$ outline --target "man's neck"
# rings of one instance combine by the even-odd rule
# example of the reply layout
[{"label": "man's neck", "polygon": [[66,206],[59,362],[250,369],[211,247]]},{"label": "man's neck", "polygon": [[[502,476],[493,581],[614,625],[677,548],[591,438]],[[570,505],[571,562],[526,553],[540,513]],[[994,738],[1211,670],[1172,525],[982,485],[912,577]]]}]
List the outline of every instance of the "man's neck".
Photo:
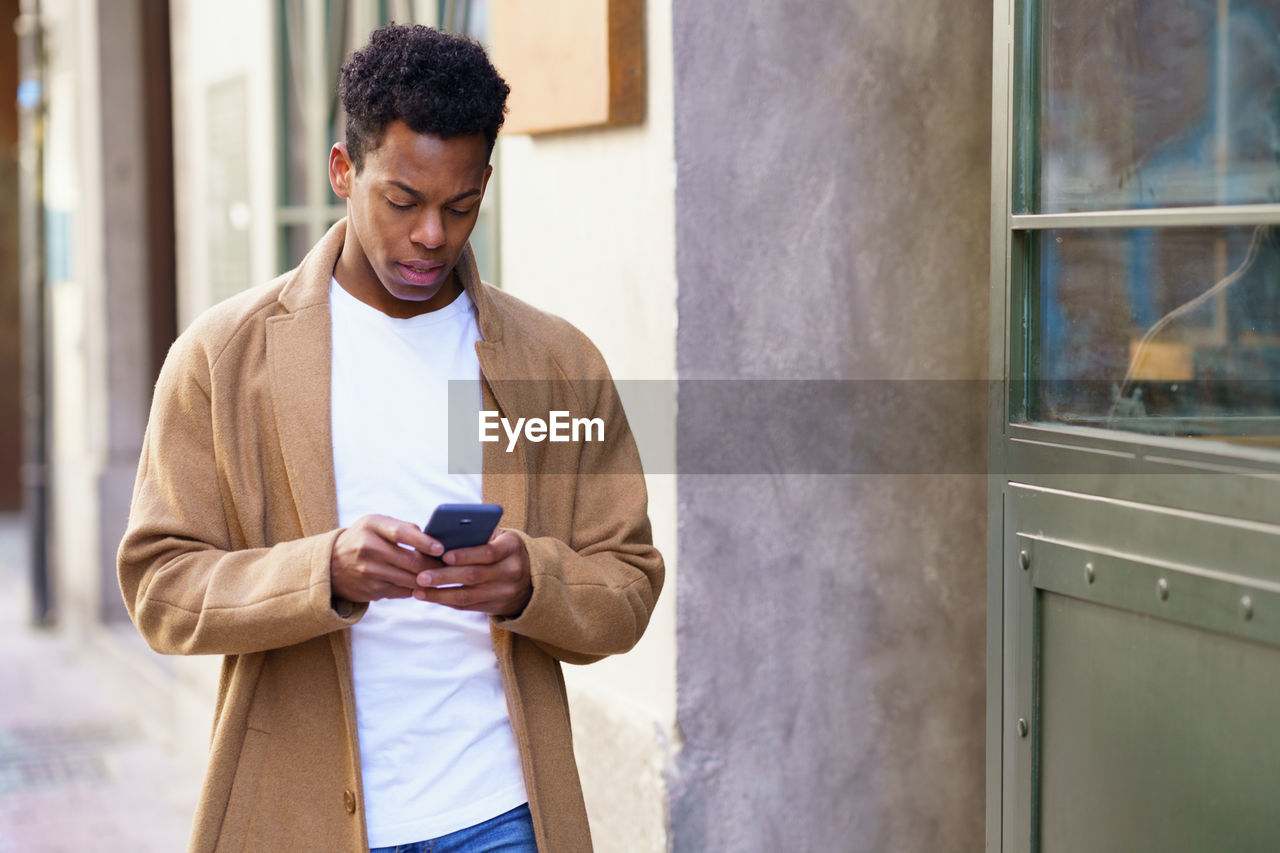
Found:
[{"label": "man's neck", "polygon": [[447,282],[427,300],[415,301],[398,299],[386,290],[371,269],[352,269],[343,263],[347,255],[343,253],[338,256],[333,272],[333,277],[346,292],[356,299],[394,318],[405,319],[441,309],[451,304],[464,290],[457,269],[452,271]]}]

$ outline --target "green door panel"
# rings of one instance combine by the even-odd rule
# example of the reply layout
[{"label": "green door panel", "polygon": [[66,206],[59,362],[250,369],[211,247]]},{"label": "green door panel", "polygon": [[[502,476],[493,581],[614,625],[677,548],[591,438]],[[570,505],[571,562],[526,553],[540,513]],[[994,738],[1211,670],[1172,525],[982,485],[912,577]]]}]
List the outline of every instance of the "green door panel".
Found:
[{"label": "green door panel", "polygon": [[1217,851],[1275,851],[1280,843],[1280,810],[1275,805],[1280,786],[1280,739],[1275,737],[1276,708],[1280,708],[1280,651],[1275,647],[1045,591],[1039,599],[1040,709],[1038,754],[1041,850],[1050,853],[1161,851],[1165,853]]}]

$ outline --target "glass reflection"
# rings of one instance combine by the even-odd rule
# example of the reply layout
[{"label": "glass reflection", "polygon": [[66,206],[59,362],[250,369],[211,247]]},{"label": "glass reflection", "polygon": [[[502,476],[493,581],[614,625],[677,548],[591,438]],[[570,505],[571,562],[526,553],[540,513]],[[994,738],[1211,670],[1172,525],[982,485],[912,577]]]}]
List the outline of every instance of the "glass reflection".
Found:
[{"label": "glass reflection", "polygon": [[1272,202],[1280,201],[1280,173],[1275,169],[1280,142],[1280,0],[1046,0],[1040,13],[1040,125],[1030,139],[1031,186],[1019,193],[1019,211],[1031,213]]},{"label": "glass reflection", "polygon": [[1030,415],[1033,419],[1177,435],[1230,436],[1273,445],[1280,434],[1280,226],[1261,227],[1046,231],[1029,235],[1033,256],[1038,256],[1039,292],[1028,308],[1038,315],[1038,340],[1031,341],[1031,364]]}]

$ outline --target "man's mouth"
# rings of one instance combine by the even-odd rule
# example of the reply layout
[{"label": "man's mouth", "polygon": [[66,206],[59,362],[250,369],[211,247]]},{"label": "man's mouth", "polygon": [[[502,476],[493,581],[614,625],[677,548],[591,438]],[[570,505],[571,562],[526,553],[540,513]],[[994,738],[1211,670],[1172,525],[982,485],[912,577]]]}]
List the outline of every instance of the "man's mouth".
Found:
[{"label": "man's mouth", "polygon": [[395,262],[405,280],[412,284],[421,285],[427,285],[435,283],[444,267],[444,263],[436,262]]}]

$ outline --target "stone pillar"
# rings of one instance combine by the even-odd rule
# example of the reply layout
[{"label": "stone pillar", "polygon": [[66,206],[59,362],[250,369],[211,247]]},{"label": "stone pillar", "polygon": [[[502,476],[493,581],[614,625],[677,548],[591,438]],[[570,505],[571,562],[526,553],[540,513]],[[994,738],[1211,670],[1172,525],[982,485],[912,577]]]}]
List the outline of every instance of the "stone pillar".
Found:
[{"label": "stone pillar", "polygon": [[103,269],[106,370],[104,466],[98,482],[100,553],[102,577],[101,616],[108,622],[127,618],[121,598],[116,592],[115,554],[124,531],[151,395],[160,364],[174,333],[174,261],[172,143],[167,3],[142,0],[99,0],[100,89],[102,124]]},{"label": "stone pillar", "polygon": [[985,0],[877,2],[870,0],[707,0],[674,4],[677,189],[678,361],[683,401],[697,378],[891,380],[906,397],[944,388],[954,428],[928,437],[901,413],[882,412],[886,428],[850,438],[850,465],[878,475],[798,474],[771,466],[762,430],[776,411],[730,430],[680,415],[680,448],[727,441],[769,473],[716,477],[682,472],[679,482],[678,725],[683,742],[671,794],[671,840],[676,853],[796,850],[885,851],[979,850],[983,843],[986,481],[980,457],[969,475],[877,468],[879,458],[916,458],[913,447],[931,441],[943,456],[985,446],[985,387],[911,384],[906,381],[982,379],[987,361],[991,8]]}]

